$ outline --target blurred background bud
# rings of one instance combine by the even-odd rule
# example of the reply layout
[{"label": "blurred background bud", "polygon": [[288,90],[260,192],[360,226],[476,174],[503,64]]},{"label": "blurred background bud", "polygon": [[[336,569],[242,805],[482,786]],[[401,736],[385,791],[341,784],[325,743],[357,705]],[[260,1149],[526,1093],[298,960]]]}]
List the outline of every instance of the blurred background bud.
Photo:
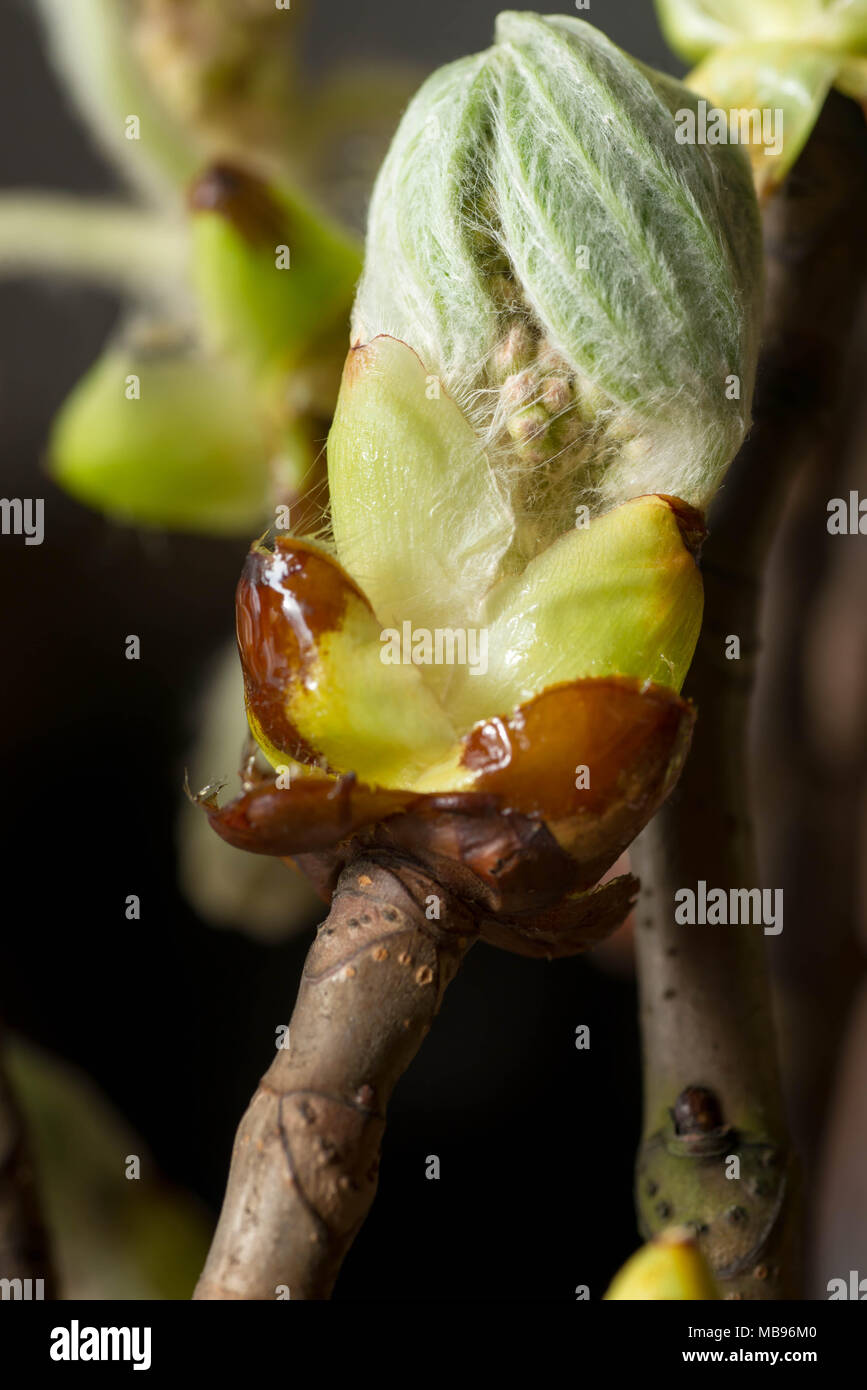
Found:
[{"label": "blurred background bud", "polygon": [[[279,9],[269,0],[85,0],[71,8],[60,0],[39,0],[38,9],[50,53],[72,101],[101,148],[143,202],[74,199],[17,191],[0,196],[0,274],[51,275],[108,287],[135,309],[61,411],[50,440],[50,463],[55,479],[86,504],[133,525],[217,534],[247,534],[265,528],[277,507],[314,493],[312,519],[321,514],[325,467],[320,461],[338,387],[351,302],[360,269],[360,248],[329,207],[349,225],[360,223],[368,186],[411,83],[402,65],[361,64],[313,86],[298,64],[304,13]],[[142,388],[130,411],[123,383],[135,374]]]},{"label": "blurred background bud", "polygon": [[74,389],[54,421],[49,444],[49,465],[58,482],[74,496],[119,520],[213,534],[245,534],[262,523],[269,495],[269,453],[261,419],[251,407],[246,379],[228,360],[205,355],[185,342],[166,341],[146,331],[129,334],[109,348]]},{"label": "blurred background bud", "polygon": [[199,301],[203,335],[218,349],[243,357],[255,371],[274,366],[299,369],[321,344],[337,339],[345,348],[347,307],[361,268],[360,252],[353,240],[287,190],[266,184],[233,165],[221,164],[210,167],[191,187],[189,200],[192,217],[192,270]]}]

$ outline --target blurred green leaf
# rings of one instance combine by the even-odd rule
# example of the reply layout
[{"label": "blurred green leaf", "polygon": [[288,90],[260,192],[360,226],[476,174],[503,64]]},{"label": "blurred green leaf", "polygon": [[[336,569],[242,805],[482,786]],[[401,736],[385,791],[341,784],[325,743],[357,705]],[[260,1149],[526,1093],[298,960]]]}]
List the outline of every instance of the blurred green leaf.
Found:
[{"label": "blurred green leaf", "polygon": [[[88,1077],[75,1068],[18,1038],[5,1038],[4,1061],[26,1121],[36,1159],[40,1191],[54,1251],[63,1299],[189,1299],[207,1251],[211,1223],[197,1200],[163,1180],[143,1142]],[[128,1156],[139,1156],[141,1177],[126,1177]]]}]

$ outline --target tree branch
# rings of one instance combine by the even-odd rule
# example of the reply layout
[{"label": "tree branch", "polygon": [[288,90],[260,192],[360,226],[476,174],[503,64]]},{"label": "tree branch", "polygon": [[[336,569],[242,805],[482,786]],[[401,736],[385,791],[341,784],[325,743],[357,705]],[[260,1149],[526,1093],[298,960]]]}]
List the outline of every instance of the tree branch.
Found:
[{"label": "tree branch", "polygon": [[[396,1083],[417,1052],[439,1008],[443,996],[476,932],[469,910],[411,861],[385,857],[355,859],[342,872],[329,914],[308,955],[290,1028],[290,1048],[278,1051],[238,1129],[223,1209],[208,1259],[194,1296],[198,1300],[328,1299],[343,1260],[374,1199],[387,1102]],[[427,919],[424,905],[431,894],[440,900],[440,921]]]},{"label": "tree branch", "polygon": [[[727,1297],[756,1299],[796,1297],[800,1251],[796,1167],[785,1129],[761,926],[679,926],[674,921],[674,891],[705,881],[709,888],[755,887],[759,882],[749,810],[747,730],[757,645],[760,576],[787,488],[800,464],[812,455],[833,405],[867,272],[867,128],[858,106],[833,93],[797,166],[765,214],[765,238],[768,263],[764,348],[756,394],[754,426],[714,510],[702,564],[706,588],[705,622],[686,690],[700,711],[691,753],[676,793],[637,843],[632,858],[644,884],[637,936],[645,1068],[645,1123],[638,1163],[637,1198],[642,1229],[646,1236],[673,1222],[693,1224]],[[725,659],[727,636],[740,637],[741,660]],[[740,1181],[725,1177],[727,1155],[740,1158]]]}]

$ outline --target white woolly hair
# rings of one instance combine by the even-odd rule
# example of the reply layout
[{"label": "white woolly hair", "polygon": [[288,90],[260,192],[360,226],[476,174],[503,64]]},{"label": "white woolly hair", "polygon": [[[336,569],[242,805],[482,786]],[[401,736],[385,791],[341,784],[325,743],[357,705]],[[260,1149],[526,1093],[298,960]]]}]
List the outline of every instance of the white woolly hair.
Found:
[{"label": "white woolly hair", "polygon": [[514,507],[550,510],[541,530],[557,529],[581,501],[598,512],[642,493],[662,492],[706,508],[748,429],[757,350],[761,284],[761,229],[747,159],[735,146],[680,145],[675,138],[675,111],[696,108],[697,97],[680,84],[637,63],[582,20],[507,12],[498,18],[494,47],[443,68],[426,82],[406,112],[376,183],[370,211],[365,266],[353,315],[353,342],[386,333],[408,342],[469,416]]}]

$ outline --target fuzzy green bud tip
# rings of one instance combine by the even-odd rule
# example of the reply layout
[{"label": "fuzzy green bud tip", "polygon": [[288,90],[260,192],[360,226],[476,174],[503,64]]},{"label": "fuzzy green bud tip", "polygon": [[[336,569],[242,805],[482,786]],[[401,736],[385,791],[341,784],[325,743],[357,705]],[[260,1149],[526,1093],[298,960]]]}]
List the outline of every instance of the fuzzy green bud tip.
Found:
[{"label": "fuzzy green bud tip", "polygon": [[642,493],[665,493],[705,508],[749,426],[762,282],[759,220],[747,159],[735,146],[685,145],[676,138],[676,112],[697,107],[695,94],[629,58],[590,25],[570,17],[508,12],[500,15],[492,48],[443,68],[425,83],[404,117],[378,179],[371,206],[365,269],[355,306],[353,337],[359,344],[385,333],[408,343],[467,415],[516,508],[555,506],[551,536],[580,504],[596,513]]}]

